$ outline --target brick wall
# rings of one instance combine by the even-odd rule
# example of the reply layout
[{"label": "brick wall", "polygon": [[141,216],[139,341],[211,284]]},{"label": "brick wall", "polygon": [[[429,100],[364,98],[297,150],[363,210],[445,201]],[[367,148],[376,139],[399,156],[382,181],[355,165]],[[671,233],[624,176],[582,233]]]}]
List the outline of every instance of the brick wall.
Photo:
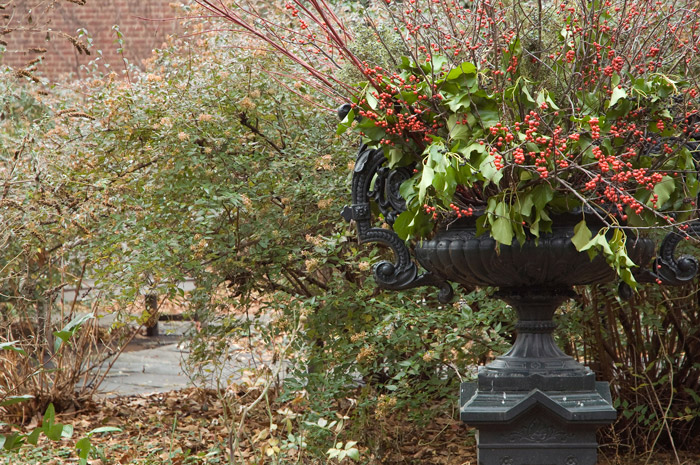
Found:
[{"label": "brick wall", "polygon": [[[1,38],[7,42],[7,52],[0,59],[2,63],[21,68],[41,54],[29,49],[46,49],[43,62],[36,67],[35,74],[46,76],[54,79],[67,76],[81,77],[86,73],[79,68],[97,57],[97,49],[102,51],[102,62],[107,63],[114,69],[119,70],[124,68],[122,57],[117,51],[116,35],[111,27],[118,24],[124,37],[124,56],[137,65],[150,56],[153,49],[161,47],[167,36],[177,32],[177,21],[156,21],[161,19],[172,18],[181,13],[170,6],[172,0],[84,0],[64,0],[55,1],[39,0],[16,0],[10,2],[4,27],[15,29]],[[87,30],[92,39],[91,54],[87,55],[79,51],[64,34],[75,37],[80,28]],[[0,33],[4,25],[0,19]],[[33,19],[27,21],[30,13]],[[47,9],[46,5],[54,5]]]}]

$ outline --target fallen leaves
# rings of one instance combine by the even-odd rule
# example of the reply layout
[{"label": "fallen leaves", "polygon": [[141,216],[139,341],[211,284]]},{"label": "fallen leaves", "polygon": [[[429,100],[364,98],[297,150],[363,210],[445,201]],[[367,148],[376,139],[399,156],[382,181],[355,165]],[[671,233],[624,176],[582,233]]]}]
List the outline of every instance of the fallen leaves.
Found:
[{"label": "fallen leaves", "polygon": [[[92,443],[99,452],[98,457],[92,457],[87,465],[150,465],[163,463],[169,465],[211,465],[228,463],[228,431],[226,420],[233,411],[236,428],[235,405],[253,401],[259,390],[233,389],[221,394],[214,391],[191,388],[180,391],[103,399],[89,409],[66,415],[60,420],[74,425],[75,431],[72,439],[63,441],[59,444],[42,441],[36,449],[24,448],[20,455],[4,461],[0,455],[0,465],[44,463],[54,465],[77,463],[73,448],[76,440],[95,428],[111,426],[120,428],[121,432],[91,436]],[[378,420],[363,420],[348,410],[348,416],[341,417],[353,445],[358,448],[365,463],[369,465],[477,465],[473,431],[447,413],[434,418],[424,425],[413,424],[397,411]],[[316,465],[320,459],[303,448],[286,446],[282,444],[291,432],[297,432],[306,406],[301,395],[285,403],[278,403],[271,394],[270,405],[261,403],[248,414],[240,447],[234,454],[239,463],[246,465],[285,464]],[[619,465],[635,463],[624,458],[614,457],[610,459],[603,458],[601,463]],[[222,399],[232,402],[225,415]],[[348,402],[350,410],[356,409],[356,403]],[[433,405],[437,411],[450,409]],[[658,464],[672,463],[660,458]]]}]

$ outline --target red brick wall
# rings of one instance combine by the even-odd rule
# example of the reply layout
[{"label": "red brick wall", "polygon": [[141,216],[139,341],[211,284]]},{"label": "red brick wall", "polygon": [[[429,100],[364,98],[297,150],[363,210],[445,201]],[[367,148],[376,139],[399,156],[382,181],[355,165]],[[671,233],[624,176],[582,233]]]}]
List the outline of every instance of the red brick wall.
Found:
[{"label": "red brick wall", "polygon": [[[81,5],[82,0],[15,0],[10,2],[9,11],[1,12],[6,14],[4,27],[16,29],[0,38],[7,43],[7,51],[0,60],[14,67],[21,67],[41,55],[27,50],[33,48],[46,50],[43,62],[36,67],[35,74],[56,78],[68,76],[81,77],[86,73],[79,68],[97,57],[97,49],[102,51],[102,62],[110,65],[112,69],[118,71],[124,68],[122,57],[117,51],[116,35],[111,27],[118,24],[124,37],[124,55],[129,61],[138,65],[151,54],[152,49],[161,47],[167,36],[177,32],[177,21],[157,21],[166,18],[173,18],[182,12],[170,6],[173,0],[87,0]],[[91,55],[82,54],[61,32],[76,38],[76,30],[85,28],[92,38]],[[30,8],[32,16],[31,24],[27,20]],[[3,29],[3,21],[0,19],[0,33]],[[54,4],[49,10],[46,5]]]}]

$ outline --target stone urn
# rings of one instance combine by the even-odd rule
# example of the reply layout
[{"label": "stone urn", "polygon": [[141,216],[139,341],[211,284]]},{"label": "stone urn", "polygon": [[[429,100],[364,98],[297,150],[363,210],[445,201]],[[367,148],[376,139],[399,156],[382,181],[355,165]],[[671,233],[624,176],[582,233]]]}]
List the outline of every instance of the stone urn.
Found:
[{"label": "stone urn", "polygon": [[[541,235],[538,241],[528,238],[524,243],[497,247],[496,241],[487,235],[477,236],[474,222],[461,221],[438,233],[433,240],[420,243],[415,247],[415,255],[420,264],[431,273],[448,281],[469,286],[492,286],[500,288],[496,296],[511,305],[518,314],[516,341],[508,352],[487,365],[479,368],[476,382],[461,384],[460,415],[464,422],[477,428],[478,460],[481,465],[529,464],[595,465],[597,456],[596,429],[614,421],[618,415],[612,405],[608,383],[596,382],[594,373],[558,348],[551,334],[557,325],[551,320],[558,307],[566,300],[575,296],[572,286],[609,282],[615,278],[615,274],[600,255],[591,260],[588,255],[577,251],[571,240],[574,226],[581,216],[557,217],[551,233]],[[639,239],[628,244],[629,257],[639,265],[648,264],[655,252],[653,241],[646,239]]]},{"label": "stone urn", "polygon": [[[477,381],[462,383],[460,395],[460,416],[464,422],[477,428],[478,465],[595,465],[597,456],[596,429],[616,420],[617,413],[612,404],[608,383],[597,381],[593,372],[557,347],[552,334],[556,326],[552,316],[563,302],[576,296],[572,286],[610,282],[615,279],[615,273],[600,255],[590,260],[587,253],[578,252],[571,241],[574,225],[581,220],[581,214],[557,217],[551,232],[510,246],[499,245],[488,235],[477,236],[474,218],[461,219],[438,232],[432,240],[419,242],[414,248],[415,260],[402,240],[391,230],[372,226],[372,203],[379,210],[387,223],[391,225],[406,205],[399,194],[399,185],[411,176],[411,168],[389,169],[382,151],[362,146],[356,162],[352,190],[353,204],[344,209],[343,217],[356,221],[360,242],[379,242],[394,250],[395,262],[384,261],[374,267],[374,278],[385,289],[402,289],[430,285],[440,287],[439,298],[445,303],[453,298],[450,282],[468,286],[492,286],[498,288],[497,297],[513,307],[518,315],[516,340],[510,350],[487,365],[479,368]],[[639,271],[637,281],[661,281],[668,284],[681,284],[693,278],[698,270],[698,261],[689,255],[674,259],[675,246],[681,241],[681,235],[673,233],[665,238],[657,254],[650,239],[627,240],[627,253],[640,269],[652,262],[651,271]],[[699,235],[700,225],[692,223],[689,234]],[[586,223],[591,230],[597,226],[592,216]],[[416,261],[427,271],[420,274]]]}]

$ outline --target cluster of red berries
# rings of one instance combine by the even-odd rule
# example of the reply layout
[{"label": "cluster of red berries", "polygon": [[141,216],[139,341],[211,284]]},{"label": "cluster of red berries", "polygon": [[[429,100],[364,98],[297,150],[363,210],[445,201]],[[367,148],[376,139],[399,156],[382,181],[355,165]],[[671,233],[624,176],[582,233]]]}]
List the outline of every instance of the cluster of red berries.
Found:
[{"label": "cluster of red berries", "polygon": [[591,130],[591,137],[595,140],[600,139],[600,134],[599,119],[597,118],[592,118],[587,122],[590,126]]},{"label": "cluster of red berries", "polygon": [[438,218],[438,214],[436,211],[436,207],[428,205],[429,204],[424,204],[423,207],[424,211],[429,215],[430,215],[433,220],[437,220]]},{"label": "cluster of red berries", "polygon": [[467,217],[472,216],[474,212],[473,208],[469,207],[467,209],[463,209],[453,203],[452,202],[449,206],[456,214],[458,218]]}]

